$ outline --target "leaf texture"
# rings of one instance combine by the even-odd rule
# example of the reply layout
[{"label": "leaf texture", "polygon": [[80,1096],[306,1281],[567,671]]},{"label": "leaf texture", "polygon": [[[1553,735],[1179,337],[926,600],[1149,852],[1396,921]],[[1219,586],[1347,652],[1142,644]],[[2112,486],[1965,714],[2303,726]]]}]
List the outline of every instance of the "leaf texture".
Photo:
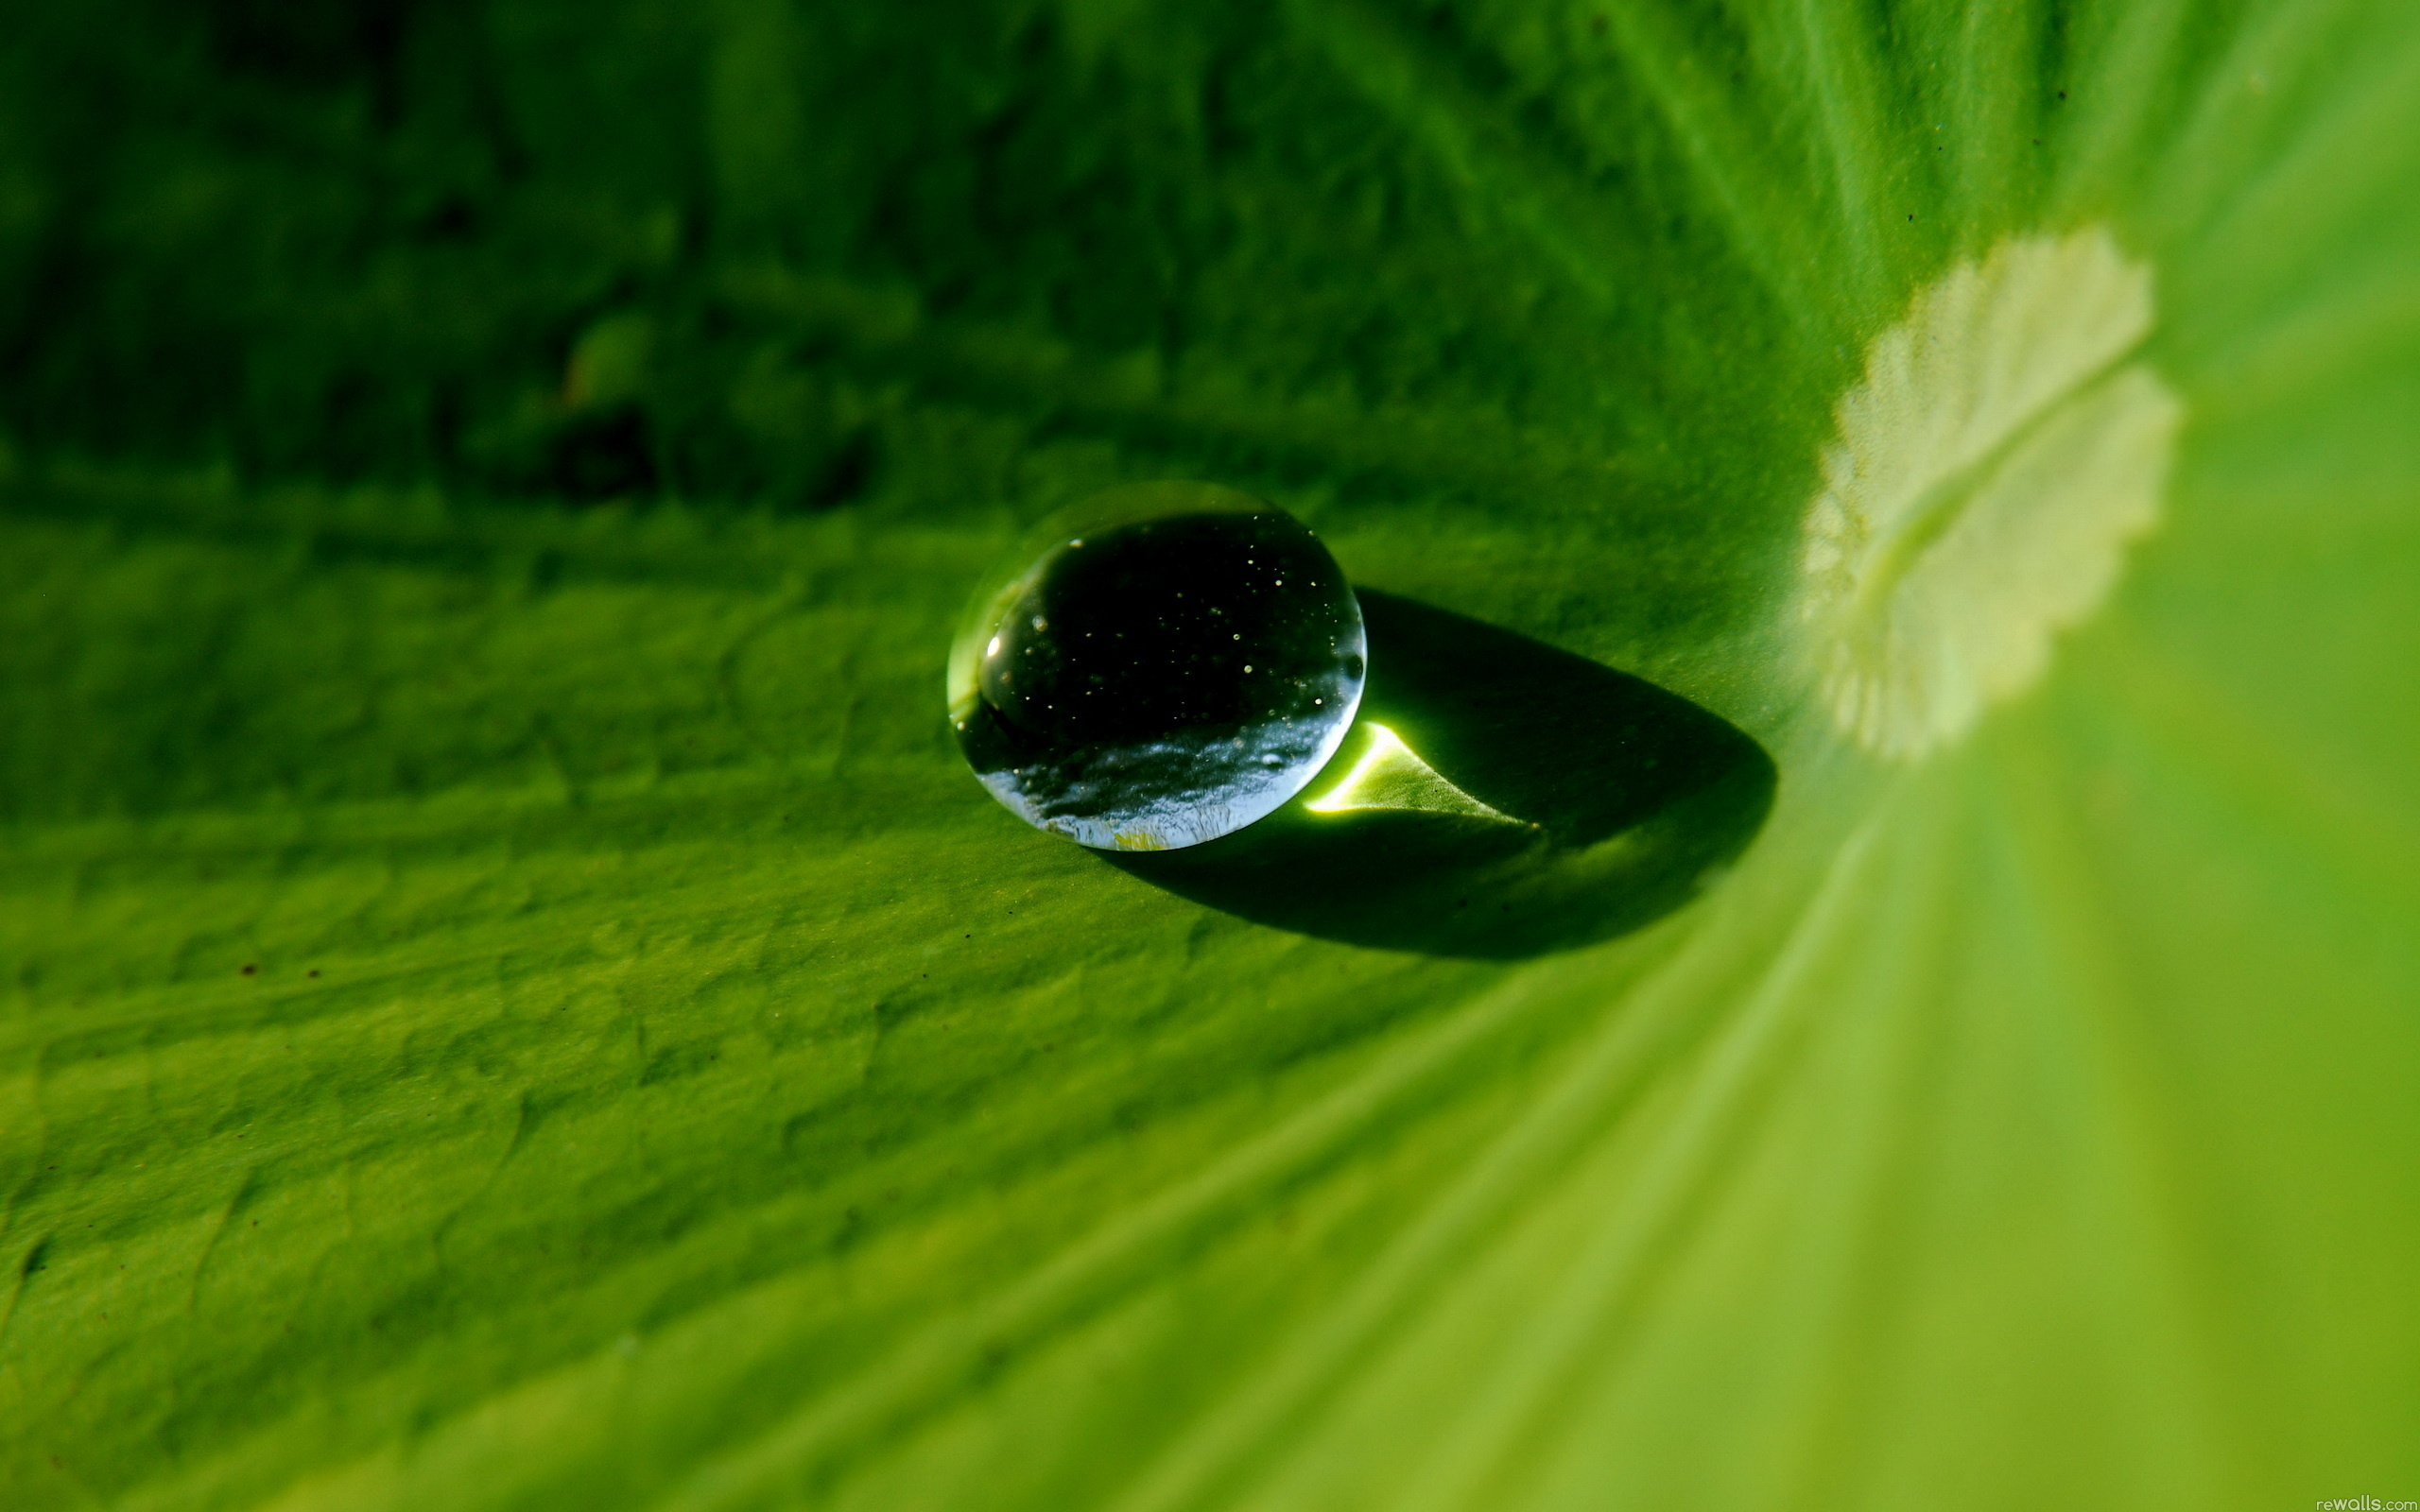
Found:
[{"label": "leaf texture", "polygon": [[[494,4],[59,11],[12,28],[0,103],[0,1500],[24,1508],[1319,1508],[2267,1505],[2420,1487],[2420,1023],[2419,799],[2420,523],[2420,26],[2387,3],[1402,5],[1368,0],[1187,8],[1128,0],[924,8]],[[963,596],[1028,522],[1096,487],[1165,475],[1259,491],[1314,524],[1354,576],[1655,679],[1756,736],[1782,780],[1756,844],[1685,908],[1614,942],[1510,964],[1359,949],[1249,923],[1153,888],[998,811],[944,739],[940,668]],[[1920,289],[2014,237],[2098,228],[2154,274],[2158,317],[2138,349],[2182,416],[2158,524],[2039,677],[1920,761],[1876,758],[1837,729],[1806,669],[1799,560],[1839,403]]]}]

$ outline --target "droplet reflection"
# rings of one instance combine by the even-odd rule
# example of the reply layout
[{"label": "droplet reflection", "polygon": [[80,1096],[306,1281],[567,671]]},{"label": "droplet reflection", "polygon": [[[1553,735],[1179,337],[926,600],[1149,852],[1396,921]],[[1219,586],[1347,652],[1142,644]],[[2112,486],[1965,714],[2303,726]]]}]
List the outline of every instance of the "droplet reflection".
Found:
[{"label": "droplet reflection", "polygon": [[1345,735],[1359,703],[1367,655],[1360,608],[1334,560],[1310,531],[1281,509],[1213,485],[1165,483],[1116,490],[1085,505],[986,595],[952,654],[950,717],[962,752],[993,796],[1031,823],[1100,850],[1152,850],[1188,847],[1239,830],[1286,803],[1323,767]]}]

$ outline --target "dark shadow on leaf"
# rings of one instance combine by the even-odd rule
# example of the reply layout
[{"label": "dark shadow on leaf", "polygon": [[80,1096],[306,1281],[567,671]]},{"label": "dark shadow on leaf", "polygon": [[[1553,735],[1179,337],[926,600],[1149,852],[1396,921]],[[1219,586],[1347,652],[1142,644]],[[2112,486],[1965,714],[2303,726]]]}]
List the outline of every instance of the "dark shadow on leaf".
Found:
[{"label": "dark shadow on leaf", "polygon": [[[1754,740],[1713,713],[1651,683],[1497,627],[1390,594],[1361,590],[1371,651],[1369,679],[1355,734],[1306,795],[1246,830],[1202,846],[1158,853],[1104,853],[1108,863],[1179,895],[1263,924],[1349,943],[1455,956],[1517,959],[1601,941],[1639,928],[1683,904],[1753,840],[1770,811],[1777,781],[1773,762]],[[1370,742],[1370,726],[1383,725],[1457,788],[1524,823],[1400,809],[1312,813],[1305,799],[1327,793]]]}]

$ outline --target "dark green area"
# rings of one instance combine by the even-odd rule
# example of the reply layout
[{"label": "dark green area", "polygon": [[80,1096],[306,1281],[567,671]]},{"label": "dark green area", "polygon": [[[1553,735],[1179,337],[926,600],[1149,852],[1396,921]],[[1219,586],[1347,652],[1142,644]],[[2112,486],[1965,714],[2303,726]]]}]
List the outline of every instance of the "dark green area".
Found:
[{"label": "dark green area", "polygon": [[[1382,808],[1341,814],[1311,813],[1301,799],[1243,832],[1191,850],[1103,857],[1115,866],[1182,894],[1270,925],[1386,949],[1512,959],[1600,941],[1641,927],[1689,901],[1750,843],[1772,806],[1776,772],[1770,756],[1737,729],[1667,691],[1526,638],[1391,594],[1362,591],[1372,668],[1359,716],[1386,727],[1462,791],[1507,816],[1495,819]],[[1358,741],[1340,752],[1336,767],[1346,770],[1367,746]]]},{"label": "dark green area", "polygon": [[[1080,13],[1032,5],[942,5],[897,26],[848,6],[365,2],[118,6],[25,14],[9,45],[5,410],[28,450],[228,462],[241,477],[422,480],[527,497],[655,497],[807,511],[883,496],[921,404],[964,404],[1009,417],[1030,437],[1102,437],[1148,470],[1266,485],[1316,481],[1365,498],[1486,486],[1495,456],[1440,478],[1435,459],[1498,434],[1564,438],[1514,466],[1551,490],[1619,457],[1658,489],[1737,489],[1754,473],[1683,485],[1668,452],[1703,436],[1644,431],[1637,401],[1677,381],[1638,357],[1676,324],[1677,270],[1729,256],[1714,227],[1667,201],[1675,169],[1651,139],[1617,156],[1583,147],[1544,99],[1506,101],[1559,180],[1625,229],[1589,287],[1473,215],[1459,185],[1400,154],[1400,130],[1326,60],[1282,45],[1283,12],[1260,4],[1157,14],[1096,38]],[[1404,17],[1408,61],[1475,89],[1504,84],[1443,14]],[[1691,325],[1730,349],[1698,355],[1742,374],[1777,322],[1752,304]],[[1303,404],[1376,426],[1342,455]],[[1385,435],[1410,412],[1432,442],[1406,455]],[[1744,391],[1741,406],[1772,411],[1775,393]]]},{"label": "dark green area", "polygon": [[[1276,498],[1328,530],[1421,513],[1446,542],[1519,514],[1528,550],[1573,574],[1522,593],[1520,621],[1636,663],[1753,624],[1759,581],[1779,561],[1806,449],[1737,446],[1742,426],[1811,437],[1821,416],[1791,342],[1644,107],[1583,132],[1441,13],[1354,14],[1376,37],[1305,48],[1295,15],[1262,5],[1109,14],[1023,5],[938,8],[898,26],[848,7],[398,3],[28,9],[0,45],[0,422],[30,473],[62,463],[215,470],[244,493],[284,479],[438,489],[456,500],[433,549],[509,530],[488,506],[628,505],[725,517],[831,512],[948,522],[1030,518],[1116,477],[1209,476]],[[91,749],[10,785],[16,807],[96,782],[115,804],[208,779],[213,745],[245,764],[283,746],[237,712],[174,706],[223,695],[157,648],[133,719],[173,725],[181,772],[95,779]],[[1350,66],[1373,59],[1477,100],[1500,163],[1405,154],[1405,119]],[[1606,232],[1578,267],[1524,220],[1565,205]],[[1530,198],[1502,202],[1472,175],[1512,175]]]}]

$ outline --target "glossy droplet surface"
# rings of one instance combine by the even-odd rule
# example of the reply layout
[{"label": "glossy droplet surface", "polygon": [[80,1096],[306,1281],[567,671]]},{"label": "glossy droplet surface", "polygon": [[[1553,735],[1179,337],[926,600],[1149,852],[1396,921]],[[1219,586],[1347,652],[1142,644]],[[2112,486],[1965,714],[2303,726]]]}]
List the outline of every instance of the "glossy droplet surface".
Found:
[{"label": "glossy droplet surface", "polygon": [[1091,502],[1010,568],[1003,584],[983,595],[951,659],[951,721],[961,749],[988,790],[1027,821],[1099,850],[1168,850],[1215,839],[1266,816],[1298,793],[1336,752],[1360,702],[1367,651],[1359,607],[1333,558],[1307,528],[1283,511],[1233,490],[1201,484],[1152,484],[1120,490]]}]

